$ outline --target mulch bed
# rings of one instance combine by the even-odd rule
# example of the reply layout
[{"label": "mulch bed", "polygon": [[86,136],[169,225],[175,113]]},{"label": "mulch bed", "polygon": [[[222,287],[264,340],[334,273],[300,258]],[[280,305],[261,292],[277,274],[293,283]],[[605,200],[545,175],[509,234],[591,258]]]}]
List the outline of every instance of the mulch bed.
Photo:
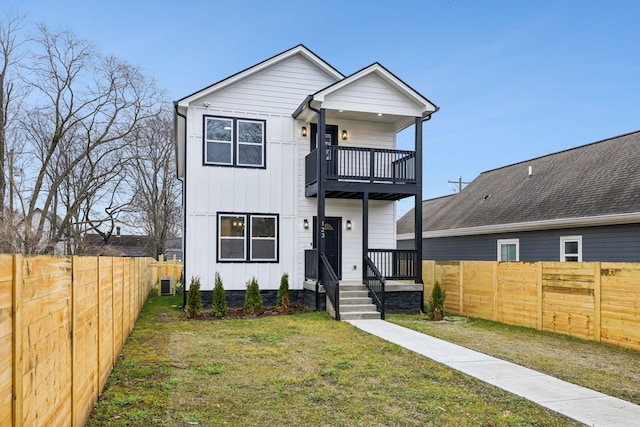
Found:
[{"label": "mulch bed", "polygon": [[[291,305],[286,312],[281,313],[274,307],[265,307],[259,314],[245,314],[242,308],[229,308],[229,312],[227,316],[221,318],[215,317],[210,310],[202,310],[194,320],[219,320],[234,319],[255,318],[282,315],[287,315],[302,312],[306,312],[312,310],[308,307],[303,305]],[[188,319],[185,312],[183,316],[184,319]]]}]

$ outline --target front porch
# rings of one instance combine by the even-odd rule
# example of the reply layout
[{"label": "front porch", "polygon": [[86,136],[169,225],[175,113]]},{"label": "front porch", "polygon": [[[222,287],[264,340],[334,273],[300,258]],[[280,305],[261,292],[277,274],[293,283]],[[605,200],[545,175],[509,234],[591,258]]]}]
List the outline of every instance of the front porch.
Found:
[{"label": "front porch", "polygon": [[[423,304],[423,285],[420,283],[415,283],[393,280],[388,280],[385,286],[385,293],[386,313],[394,313],[417,314],[421,312]],[[323,286],[319,283],[318,288],[317,300],[316,297],[316,280],[305,280],[303,283],[303,300],[306,305],[310,307],[316,307],[317,302],[317,310],[324,311],[328,311],[335,319],[335,312]],[[360,282],[345,281],[340,284],[342,290],[339,305],[340,320],[358,319],[363,317],[361,313],[366,317],[372,314],[369,310],[357,311],[345,310],[344,307],[349,306],[350,300],[353,300],[353,293],[354,285],[363,286]],[[375,318],[380,319],[382,314],[375,309]],[[368,290],[365,290],[365,295],[370,300],[366,304],[372,303]],[[358,306],[364,303],[358,302]],[[329,302],[329,308],[326,307]]]},{"label": "front porch", "polygon": [[[313,219],[313,249],[305,250],[305,280],[312,280],[317,309],[321,286],[326,297],[328,311],[333,312],[335,318],[340,319],[344,305],[340,293],[347,287],[365,287],[367,296],[382,318],[389,307],[391,281],[396,291],[407,286],[420,297],[410,302],[418,313],[422,308],[422,253],[421,240],[417,234],[414,250],[372,249],[371,246],[389,247],[395,244],[395,210],[393,202],[410,197],[414,199],[415,230],[422,229],[422,173],[423,125],[438,108],[379,64],[375,63],[307,97],[291,115],[299,122],[300,136],[309,138],[309,152],[304,159],[304,194],[306,198],[316,198]],[[357,211],[362,217],[358,220],[359,238],[351,238],[349,270],[343,276],[354,283],[346,284],[343,279],[342,218],[347,217],[344,230],[352,230],[354,222],[350,220]],[[413,126],[414,134],[413,150],[398,150],[398,132]],[[347,203],[348,199],[361,201],[361,208],[355,209]],[[381,214],[380,206],[386,206],[386,216]],[[305,229],[309,227],[309,220],[305,219]],[[336,203],[336,199],[342,199],[345,203]]]},{"label": "front porch", "polygon": [[[324,254],[318,255],[318,249],[305,250],[305,290],[314,292],[314,304],[317,309],[327,309],[335,319],[370,318],[371,310],[366,305],[371,305],[378,318],[384,318],[386,312],[419,313],[423,304],[423,286],[418,275],[421,270],[418,265],[417,250],[369,249],[363,259],[362,269],[363,273],[362,280],[340,280]],[[350,292],[363,292],[370,301],[361,305],[359,301],[353,302]],[[321,276],[318,275],[318,259],[322,262]],[[353,305],[362,306],[354,309]]]}]

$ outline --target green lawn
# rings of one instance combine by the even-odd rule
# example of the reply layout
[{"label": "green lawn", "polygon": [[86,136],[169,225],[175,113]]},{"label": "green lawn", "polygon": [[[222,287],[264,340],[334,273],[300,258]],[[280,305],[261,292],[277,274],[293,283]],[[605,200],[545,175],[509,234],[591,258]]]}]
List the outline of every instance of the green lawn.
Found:
[{"label": "green lawn", "polygon": [[184,321],[175,306],[181,304],[181,297],[159,297],[151,295],[87,425],[92,426],[152,425],[249,426],[277,425],[286,426],[425,426],[549,426],[580,425],[539,406],[466,376],[399,347],[369,335],[344,322],[333,321],[324,313],[306,313],[284,316],[216,321]]}]

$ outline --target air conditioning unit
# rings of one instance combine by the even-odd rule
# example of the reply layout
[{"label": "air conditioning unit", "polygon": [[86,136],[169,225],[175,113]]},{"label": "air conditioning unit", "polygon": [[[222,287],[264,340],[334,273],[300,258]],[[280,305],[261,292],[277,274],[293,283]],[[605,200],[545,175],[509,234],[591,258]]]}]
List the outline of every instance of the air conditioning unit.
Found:
[{"label": "air conditioning unit", "polygon": [[160,282],[159,296],[169,296],[167,295],[175,296],[175,278],[172,276],[162,276]]}]

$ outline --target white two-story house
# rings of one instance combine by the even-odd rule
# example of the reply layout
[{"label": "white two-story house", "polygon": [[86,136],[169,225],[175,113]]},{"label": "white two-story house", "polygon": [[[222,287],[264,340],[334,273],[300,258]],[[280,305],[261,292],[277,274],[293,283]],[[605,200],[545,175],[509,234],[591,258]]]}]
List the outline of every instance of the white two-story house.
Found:
[{"label": "white two-story house", "polygon": [[[183,182],[184,224],[184,276],[187,287],[192,277],[200,277],[204,301],[210,298],[216,271],[221,275],[230,305],[242,305],[247,282],[255,276],[267,305],[273,304],[282,274],[288,273],[292,300],[327,309],[336,318],[347,318],[346,313],[359,309],[345,306],[350,302],[364,311],[365,301],[356,298],[355,287],[367,286],[366,295],[383,315],[386,310],[418,312],[422,307],[421,248],[396,250],[396,200],[414,197],[416,230],[422,229],[422,126],[438,108],[377,62],[347,77],[301,44],[175,102],[177,175]],[[397,132],[410,127],[415,130],[415,145],[412,150],[397,150]]]}]

